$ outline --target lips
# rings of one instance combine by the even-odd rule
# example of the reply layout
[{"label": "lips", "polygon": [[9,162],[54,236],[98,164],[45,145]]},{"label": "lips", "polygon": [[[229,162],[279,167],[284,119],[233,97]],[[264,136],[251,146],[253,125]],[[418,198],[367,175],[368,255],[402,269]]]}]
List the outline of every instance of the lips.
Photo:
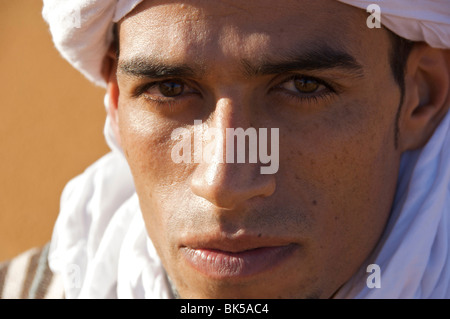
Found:
[{"label": "lips", "polygon": [[214,241],[208,245],[207,243],[202,246],[181,246],[181,252],[188,265],[208,277],[218,279],[232,279],[247,278],[274,269],[287,261],[295,252],[300,246],[291,243],[276,245],[260,244],[254,243],[245,245],[245,241],[241,241],[237,244],[228,241],[220,242]]}]

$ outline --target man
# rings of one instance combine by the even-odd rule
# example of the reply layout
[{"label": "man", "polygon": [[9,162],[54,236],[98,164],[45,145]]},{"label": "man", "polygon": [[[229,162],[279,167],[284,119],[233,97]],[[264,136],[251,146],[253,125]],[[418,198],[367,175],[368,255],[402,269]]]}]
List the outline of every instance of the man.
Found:
[{"label": "man", "polygon": [[[108,116],[105,132],[113,151],[67,185],[50,249],[49,266],[63,278],[66,298],[443,298],[450,297],[449,243],[450,119],[450,53],[449,5],[445,2],[418,1],[398,7],[386,1],[379,3],[381,22],[391,29],[376,26],[376,11],[365,12],[371,2],[331,1],[141,1],[79,1],[75,6],[47,0],[43,11],[60,52],[91,80],[105,87]],[[251,161],[250,133],[237,146],[229,141],[231,132],[253,132],[257,132],[259,159]],[[61,16],[80,9],[79,28],[61,28]],[[273,172],[262,174],[269,153],[275,164]],[[230,151],[246,152],[243,161],[228,156]],[[413,13],[422,11],[427,20],[421,21]],[[265,140],[261,132],[271,132]]]}]

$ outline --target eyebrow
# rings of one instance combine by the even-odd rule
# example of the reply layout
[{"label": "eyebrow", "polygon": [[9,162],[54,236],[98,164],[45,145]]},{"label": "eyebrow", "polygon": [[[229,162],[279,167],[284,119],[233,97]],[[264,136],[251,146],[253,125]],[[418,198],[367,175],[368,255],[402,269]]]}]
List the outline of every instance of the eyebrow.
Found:
[{"label": "eyebrow", "polygon": [[313,71],[320,70],[339,69],[357,77],[362,77],[364,74],[364,67],[351,55],[344,51],[336,50],[327,46],[301,53],[297,53],[293,52],[283,57],[278,61],[267,60],[257,64],[253,64],[247,60],[242,61],[246,76],[254,76],[287,73],[295,71]]},{"label": "eyebrow", "polygon": [[[363,68],[352,55],[346,52],[333,49],[326,46],[318,49],[313,49],[309,51],[300,53],[292,52],[276,58],[263,58],[260,62],[254,63],[246,59],[241,60],[244,75],[251,77],[266,75],[287,73],[297,71],[308,71],[338,69],[342,70],[352,76],[361,77],[364,75]],[[201,76],[206,68],[197,64],[192,67],[186,64],[168,64],[150,57],[135,57],[128,60],[119,62],[119,71],[124,74],[136,77],[158,79],[172,77],[178,77],[182,78],[189,77],[193,78]]]},{"label": "eyebrow", "polygon": [[137,57],[132,59],[120,62],[118,68],[120,72],[131,76],[138,77],[153,78],[155,79],[171,77],[194,77],[197,73],[194,69],[185,64],[177,65],[170,65],[159,62],[150,58]]}]

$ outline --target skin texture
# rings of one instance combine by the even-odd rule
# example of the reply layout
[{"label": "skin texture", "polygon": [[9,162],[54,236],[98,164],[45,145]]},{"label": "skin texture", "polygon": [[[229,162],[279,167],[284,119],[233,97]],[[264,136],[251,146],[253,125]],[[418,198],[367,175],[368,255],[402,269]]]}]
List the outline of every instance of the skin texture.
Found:
[{"label": "skin texture", "polygon": [[[110,71],[107,75],[111,104],[110,115],[133,175],[147,229],[168,274],[181,297],[192,298],[329,298],[361,267],[380,237],[388,219],[395,192],[400,156],[404,150],[420,146],[430,134],[444,111],[439,108],[447,96],[434,97],[436,108],[419,114],[414,109],[421,101],[420,95],[428,94],[424,77],[415,76],[427,48],[414,51],[408,67],[404,104],[398,120],[400,92],[393,78],[388,58],[390,43],[386,30],[366,28],[366,12],[335,1],[186,1],[145,1],[120,22],[120,58],[110,54]],[[276,174],[260,175],[260,164],[204,163],[173,163],[170,153],[176,142],[170,139],[172,131],[180,127],[201,132],[209,128],[279,128],[279,169]],[[188,265],[183,254],[184,246],[204,246],[212,240],[230,240],[237,251],[249,245],[261,247],[292,244],[297,248],[290,257],[270,270],[243,278],[207,276]],[[305,52],[320,51],[324,46],[349,54],[360,67],[357,71],[342,67],[271,71],[267,74],[259,74],[257,66],[268,61],[275,63],[288,62]],[[188,74],[172,76],[167,67],[157,79],[143,76],[141,71],[150,63],[154,66],[177,66],[189,67]],[[291,81],[293,75],[311,77],[321,80],[313,94],[297,92]],[[148,82],[174,81],[185,84],[183,93],[175,97],[164,97],[156,85],[148,87]],[[400,130],[398,148],[394,142],[396,120]],[[214,140],[218,147],[224,148],[224,140]],[[202,126],[193,127],[194,120],[202,120]],[[433,99],[423,100],[425,106]]]}]

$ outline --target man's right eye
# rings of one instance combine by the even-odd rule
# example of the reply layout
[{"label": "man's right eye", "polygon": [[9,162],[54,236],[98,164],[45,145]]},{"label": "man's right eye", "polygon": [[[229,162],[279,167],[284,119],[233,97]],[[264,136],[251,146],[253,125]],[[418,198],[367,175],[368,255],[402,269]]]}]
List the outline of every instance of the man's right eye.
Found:
[{"label": "man's right eye", "polygon": [[194,95],[200,96],[201,95],[199,91],[195,89],[190,85],[185,82],[187,81],[176,79],[165,79],[158,81],[150,82],[142,85],[136,88],[133,93],[133,98],[138,98],[142,97],[152,103],[156,103],[162,106],[166,104],[172,106],[180,102],[180,103],[184,101],[184,98],[188,98]]},{"label": "man's right eye", "polygon": [[[184,91],[184,85],[185,84],[180,81],[172,80],[168,81],[160,82],[158,84],[153,87],[153,89],[158,89],[161,94],[165,97],[175,97],[181,95]],[[148,92],[150,89],[149,87]]]}]

